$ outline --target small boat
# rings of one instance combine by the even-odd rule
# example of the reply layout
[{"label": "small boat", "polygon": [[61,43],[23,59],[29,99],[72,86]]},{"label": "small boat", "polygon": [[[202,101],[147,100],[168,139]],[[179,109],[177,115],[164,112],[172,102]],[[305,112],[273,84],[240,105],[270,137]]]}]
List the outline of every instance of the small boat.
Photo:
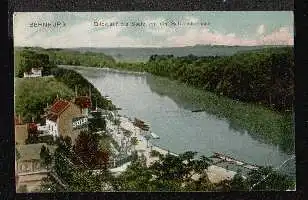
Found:
[{"label": "small boat", "polygon": [[152,132],[151,131],[151,136],[155,139],[159,139],[160,137],[154,133]]}]

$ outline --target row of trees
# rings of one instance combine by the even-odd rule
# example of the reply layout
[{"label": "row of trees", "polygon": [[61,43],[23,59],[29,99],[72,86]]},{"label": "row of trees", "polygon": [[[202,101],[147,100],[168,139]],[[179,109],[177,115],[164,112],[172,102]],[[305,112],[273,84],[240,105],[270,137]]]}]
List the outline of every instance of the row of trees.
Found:
[{"label": "row of trees", "polygon": [[260,103],[279,111],[284,111],[292,108],[294,95],[294,57],[293,48],[289,47],[281,48],[267,48],[262,50],[242,53],[238,53],[232,56],[224,57],[203,57],[189,56],[176,58],[172,56],[152,56],[149,61],[144,66],[145,71],[149,72],[156,75],[169,77],[215,93],[246,102]]},{"label": "row of trees", "polygon": [[[92,137],[84,135],[78,139],[86,142],[83,144],[78,143],[79,148],[89,151],[89,153],[84,155],[80,152],[86,152],[76,150],[77,144],[72,146],[68,138],[59,140],[58,147],[55,152],[54,157],[55,162],[54,169],[57,175],[62,181],[66,185],[65,189],[59,187],[59,183],[52,177],[47,178],[43,184],[43,191],[49,191],[50,187],[54,192],[59,191],[99,192],[100,191],[224,191],[259,190],[282,190],[293,189],[295,185],[294,181],[287,176],[280,173],[274,170],[270,167],[263,167],[258,170],[252,171],[244,179],[239,171],[231,180],[227,180],[217,183],[211,183],[207,175],[206,170],[209,166],[213,164],[211,160],[203,156],[198,159],[195,158],[197,152],[186,152],[178,156],[174,156],[169,154],[165,155],[158,154],[159,160],[149,167],[146,166],[145,161],[142,157],[134,156],[132,163],[127,170],[118,176],[113,176],[107,168],[103,168],[99,174],[93,174],[89,169],[93,168],[86,163],[93,163],[97,160],[107,160],[107,158],[97,153],[99,151],[93,147],[98,145],[94,135],[92,140],[84,137]],[[51,162],[50,157],[45,155],[47,153],[41,153],[44,163]],[[83,163],[76,162],[76,159],[81,159]],[[195,174],[199,174],[199,179],[194,178]]]},{"label": "row of trees", "polygon": [[50,58],[51,62],[56,65],[77,65],[95,67],[110,67],[114,65],[115,65],[115,60],[110,56],[108,56],[102,53],[86,52],[82,53],[77,51],[70,51],[60,50],[48,49],[43,52],[47,54],[51,57]]}]

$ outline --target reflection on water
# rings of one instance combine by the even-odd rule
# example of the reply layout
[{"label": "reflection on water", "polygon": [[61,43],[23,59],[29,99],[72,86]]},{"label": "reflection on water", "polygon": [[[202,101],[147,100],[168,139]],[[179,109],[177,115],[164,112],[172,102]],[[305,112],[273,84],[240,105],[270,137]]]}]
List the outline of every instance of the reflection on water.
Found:
[{"label": "reflection on water", "polygon": [[[151,130],[161,137],[159,140],[153,140],[152,142],[168,149],[173,152],[181,153],[185,151],[196,151],[204,155],[211,155],[212,152],[222,152],[239,159],[260,165],[268,165],[277,166],[290,157],[290,156],[280,150],[277,146],[266,143],[258,138],[256,134],[253,134],[226,119],[204,112],[191,112],[191,110],[202,106],[200,101],[192,96],[187,97],[180,95],[183,89],[181,85],[176,86],[170,81],[157,79],[150,75],[131,73],[120,73],[108,70],[89,68],[78,68],[78,71],[86,78],[104,95],[110,96],[114,104],[122,108],[120,114],[139,118],[149,122],[151,126]],[[286,172],[290,175],[295,176],[295,162],[290,162],[281,170]]]}]

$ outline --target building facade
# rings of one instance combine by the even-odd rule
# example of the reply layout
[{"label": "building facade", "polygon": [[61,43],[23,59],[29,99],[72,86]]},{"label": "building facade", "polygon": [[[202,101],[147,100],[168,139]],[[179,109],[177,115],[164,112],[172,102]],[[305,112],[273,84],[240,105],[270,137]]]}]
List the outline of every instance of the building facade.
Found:
[{"label": "building facade", "polygon": [[46,119],[46,126],[47,132],[55,137],[60,137],[60,136],[64,137],[69,136],[71,139],[73,144],[81,130],[80,129],[76,129],[73,124],[74,119],[79,118],[83,116],[82,110],[79,106],[72,102],[65,100],[58,99],[52,106],[48,111],[48,113]]},{"label": "building facade", "polygon": [[32,68],[30,72],[24,72],[24,77],[26,78],[37,77],[41,77],[42,75],[42,69],[40,68]]}]

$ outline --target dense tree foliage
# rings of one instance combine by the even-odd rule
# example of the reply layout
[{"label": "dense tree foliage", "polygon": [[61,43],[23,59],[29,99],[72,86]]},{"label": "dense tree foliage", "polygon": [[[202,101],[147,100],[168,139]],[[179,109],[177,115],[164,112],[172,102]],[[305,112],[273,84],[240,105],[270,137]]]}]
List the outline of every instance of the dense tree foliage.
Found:
[{"label": "dense tree foliage", "polygon": [[87,119],[89,120],[89,124],[88,125],[90,132],[95,132],[99,131],[106,130],[106,120],[102,117],[102,113],[100,112],[93,112],[90,114],[94,117],[92,118]]},{"label": "dense tree foliage", "polygon": [[111,154],[110,149],[110,140],[107,138],[95,133],[85,132],[81,132],[78,136],[75,143],[73,147],[73,151],[74,153],[78,158],[76,161],[77,164],[90,169],[101,167],[107,168],[109,162],[109,158]]},{"label": "dense tree foliage", "polygon": [[[92,102],[97,102],[97,105],[99,107],[103,109],[114,109],[115,107],[110,100],[105,99],[107,98],[102,97],[99,91],[83,77],[78,73],[72,70],[57,67],[52,70],[52,74],[53,74],[56,80],[63,83],[71,89],[73,90],[78,89],[78,95],[82,95],[84,96],[89,95],[89,90],[91,90],[91,98]],[[92,104],[93,109],[96,105]]]},{"label": "dense tree foliage", "polygon": [[247,177],[244,178],[240,172],[239,172],[230,180],[223,181],[217,185],[220,191],[267,191],[271,190],[282,191],[291,190],[295,189],[295,181],[290,177],[275,170],[271,167],[261,167],[257,170],[253,170],[248,173]]},{"label": "dense tree foliage", "polygon": [[52,49],[48,49],[43,51],[44,53],[48,54],[52,63],[56,65],[77,65],[95,67],[109,67],[114,65],[115,64],[115,60],[110,56],[108,56],[102,53],[86,52],[82,53],[77,51],[57,50]]},{"label": "dense tree foliage", "polygon": [[156,75],[169,77],[219,94],[227,96],[231,98],[247,102],[252,102],[261,103],[280,111],[284,111],[288,109],[292,109],[294,92],[294,59],[293,48],[285,47],[283,48],[270,48],[257,51],[240,53],[227,57],[197,57],[192,55],[185,57],[175,58],[171,56],[152,56],[149,61],[144,67],[146,71]]},{"label": "dense tree foliage", "polygon": [[42,166],[47,167],[47,169],[49,168],[52,162],[52,155],[51,155],[49,150],[47,146],[43,145],[40,152],[40,155]]},{"label": "dense tree foliage", "polygon": [[50,64],[49,56],[46,54],[42,53],[38,53],[32,50],[28,50],[26,49],[19,52],[17,50],[15,53],[15,70],[16,70],[15,74],[19,77],[23,77],[23,73],[26,72],[30,72],[32,67],[33,68],[42,68],[42,74],[43,76],[48,75],[50,74],[50,70],[55,66],[51,63]]}]

